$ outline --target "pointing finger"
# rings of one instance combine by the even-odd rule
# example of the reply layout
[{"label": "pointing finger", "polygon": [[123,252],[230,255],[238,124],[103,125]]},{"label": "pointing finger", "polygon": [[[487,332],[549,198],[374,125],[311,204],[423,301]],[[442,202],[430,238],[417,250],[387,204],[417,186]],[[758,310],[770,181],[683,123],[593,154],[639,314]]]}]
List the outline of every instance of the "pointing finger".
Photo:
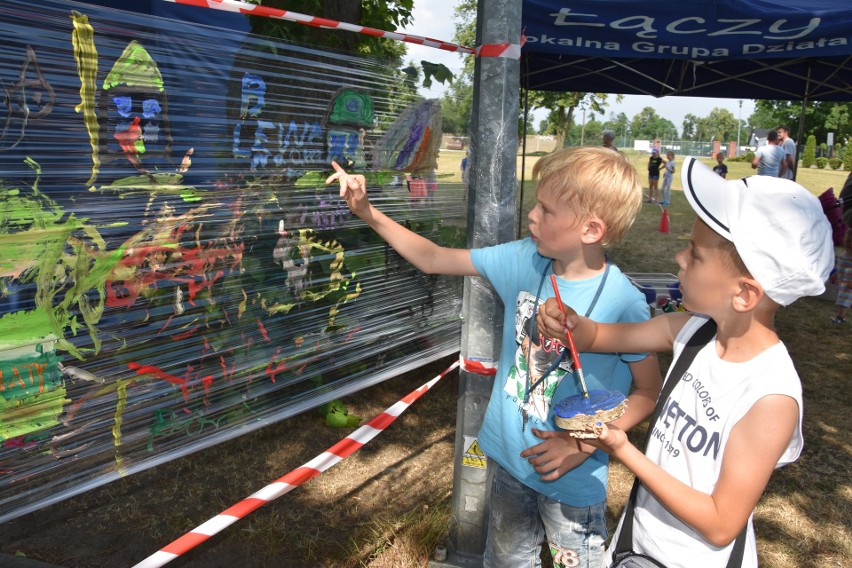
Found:
[{"label": "pointing finger", "polygon": [[335,173],[331,174],[325,181],[326,185],[330,184],[333,181],[343,178],[346,174],[345,170],[335,161],[332,161],[331,164],[335,171]]}]

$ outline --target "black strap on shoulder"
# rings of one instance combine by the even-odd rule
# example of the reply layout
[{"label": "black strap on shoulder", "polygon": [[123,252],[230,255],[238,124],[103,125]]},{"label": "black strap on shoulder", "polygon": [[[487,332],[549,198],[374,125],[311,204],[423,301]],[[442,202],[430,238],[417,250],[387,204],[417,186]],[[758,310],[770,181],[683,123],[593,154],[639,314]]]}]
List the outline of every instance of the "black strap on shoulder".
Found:
[{"label": "black strap on shoulder", "polygon": [[[649,422],[645,445],[647,449],[655,424],[675,386],[686,372],[700,350],[712,340],[716,332],[716,324],[712,319],[708,319],[689,339],[676,361],[672,365]],[[625,510],[625,514],[618,540],[614,552],[613,557],[632,550],[633,533],[634,508],[640,482],[636,477]],[[726,568],[736,568],[742,565],[747,529],[747,523],[737,538]]]}]

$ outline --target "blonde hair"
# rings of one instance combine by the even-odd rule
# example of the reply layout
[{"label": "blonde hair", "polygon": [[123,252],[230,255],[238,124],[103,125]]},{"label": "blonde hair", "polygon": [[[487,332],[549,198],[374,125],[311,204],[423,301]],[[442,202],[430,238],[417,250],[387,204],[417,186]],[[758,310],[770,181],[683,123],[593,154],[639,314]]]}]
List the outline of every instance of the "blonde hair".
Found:
[{"label": "blonde hair", "polygon": [[569,207],[581,218],[597,217],[604,221],[606,232],[601,242],[604,246],[618,243],[633,223],[642,203],[642,189],[638,172],[623,154],[604,147],[579,147],[558,150],[541,158],[533,167],[533,179],[541,178],[537,190],[552,192],[559,202]]}]

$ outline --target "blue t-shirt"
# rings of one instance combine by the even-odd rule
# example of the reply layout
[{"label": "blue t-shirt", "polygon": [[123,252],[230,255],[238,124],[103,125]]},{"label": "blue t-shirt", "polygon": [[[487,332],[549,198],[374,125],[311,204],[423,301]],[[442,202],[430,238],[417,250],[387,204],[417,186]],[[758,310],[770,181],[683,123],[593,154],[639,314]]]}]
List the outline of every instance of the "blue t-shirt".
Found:
[{"label": "blue t-shirt", "polygon": [[[583,392],[573,371],[570,354],[566,353],[561,364],[537,388],[529,389],[564,348],[559,342],[545,342],[530,349],[529,332],[535,300],[541,286],[540,303],[554,295],[549,276],[552,272],[552,260],[541,256],[531,238],[470,251],[475,269],[492,284],[505,306],[501,353],[491,397],[478,438],[482,451],[527,486],[555,500],[577,507],[590,506],[606,499],[608,456],[599,450],[582,464],[554,481],[544,482],[527,459],[519,457],[522,451],[543,441],[532,433],[532,429],[556,430],[552,408],[556,401]],[[600,322],[635,322],[647,320],[650,314],[645,298],[615,266],[610,266],[604,285],[590,317]],[[580,357],[588,389],[618,390],[628,395],[632,380],[628,363],[643,359],[647,354],[613,354],[583,353]],[[590,279],[579,281],[558,280],[562,300],[580,314],[585,315],[603,279],[603,274]]]}]

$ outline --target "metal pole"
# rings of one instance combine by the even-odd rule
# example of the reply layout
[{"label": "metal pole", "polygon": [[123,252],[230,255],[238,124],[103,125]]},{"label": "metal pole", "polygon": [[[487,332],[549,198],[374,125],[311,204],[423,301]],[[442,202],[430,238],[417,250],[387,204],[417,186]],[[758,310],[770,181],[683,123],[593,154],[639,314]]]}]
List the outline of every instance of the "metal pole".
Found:
[{"label": "metal pole", "polygon": [[[528,89],[524,89],[523,94],[523,134],[521,148],[521,169],[518,208],[519,213],[517,216],[517,229],[515,237],[517,239],[521,238],[522,227],[524,196],[526,164],[527,146],[527,131],[529,119]],[[538,150],[538,136],[537,139],[537,145],[536,150]]]},{"label": "metal pole", "polygon": [[736,155],[738,156],[741,154],[740,149],[740,143],[741,123],[741,119],[742,105],[743,101],[739,99],[739,106],[738,125],[737,144],[737,148]]},{"label": "metal pole", "polygon": [[[518,119],[520,68],[519,60],[506,57],[477,57],[475,63],[471,134],[471,196],[468,207],[468,247],[476,248],[514,240],[517,186]],[[487,527],[487,507],[490,490],[489,461],[479,450],[477,438],[492,391],[493,377],[462,369],[457,412],[452,509],[456,525],[452,529],[446,566],[481,566]],[[471,362],[494,368],[499,359],[502,331],[502,306],[494,290],[480,278],[466,278],[464,285],[461,356],[464,363]],[[476,45],[503,44],[521,44],[521,0],[478,0]]]}]

